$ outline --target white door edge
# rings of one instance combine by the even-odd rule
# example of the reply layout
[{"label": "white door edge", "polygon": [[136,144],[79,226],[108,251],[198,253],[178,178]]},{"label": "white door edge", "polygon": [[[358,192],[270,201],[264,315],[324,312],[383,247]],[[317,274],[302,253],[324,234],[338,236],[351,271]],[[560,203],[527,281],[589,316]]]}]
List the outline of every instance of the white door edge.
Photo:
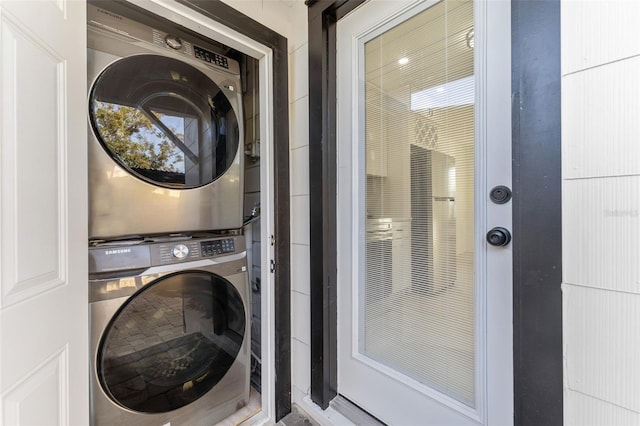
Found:
[{"label": "white door edge", "polygon": [[77,118],[85,114],[86,84],[86,5],[82,2],[0,1],[0,157],[0,298],[0,424],[87,424],[89,420],[89,379],[87,288],[87,203],[86,124]]},{"label": "white door edge", "polygon": [[[477,49],[475,60],[479,70],[476,100],[482,95],[486,106],[476,109],[486,113],[485,117],[476,116],[479,132],[476,137],[482,141],[480,155],[486,156],[481,163],[485,166],[479,175],[476,190],[478,206],[484,214],[481,221],[477,222],[477,232],[485,233],[494,226],[501,226],[512,230],[512,218],[511,203],[500,206],[489,201],[489,189],[497,185],[512,186],[511,174],[505,179],[498,165],[512,163],[511,142],[511,1],[484,0],[476,3],[474,12],[479,17],[475,33],[477,40],[487,39],[486,43],[476,43]],[[504,306],[513,306],[513,286],[498,288],[485,281],[484,297],[479,302],[484,310],[483,322],[478,332],[486,336],[482,353],[487,359],[479,358],[484,374],[482,394],[490,398],[483,401],[485,423],[491,425],[513,424],[513,403],[503,407],[496,407],[490,400],[514,401],[513,380],[513,309],[500,309]],[[513,277],[513,243],[505,247],[492,247],[478,240],[478,259],[484,262],[478,272],[495,274],[497,270],[505,276]],[[489,142],[503,138],[505,142],[501,150],[491,149]],[[509,100],[504,102],[490,102],[490,95],[494,99]],[[498,329],[495,324],[501,324],[504,328]],[[488,74],[498,77],[489,79]],[[506,370],[511,374],[500,374]],[[490,330],[486,324],[492,324]]]}]

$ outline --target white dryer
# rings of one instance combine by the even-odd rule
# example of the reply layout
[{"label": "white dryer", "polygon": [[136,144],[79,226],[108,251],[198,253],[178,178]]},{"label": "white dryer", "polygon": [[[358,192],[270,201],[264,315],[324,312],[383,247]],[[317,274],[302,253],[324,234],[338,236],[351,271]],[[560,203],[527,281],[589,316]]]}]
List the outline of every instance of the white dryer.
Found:
[{"label": "white dryer", "polygon": [[89,98],[89,238],[93,240],[138,235],[180,233],[241,228],[243,219],[243,121],[240,71],[238,62],[215,52],[220,49],[204,40],[175,35],[91,4],[88,8],[88,74],[90,87]]}]

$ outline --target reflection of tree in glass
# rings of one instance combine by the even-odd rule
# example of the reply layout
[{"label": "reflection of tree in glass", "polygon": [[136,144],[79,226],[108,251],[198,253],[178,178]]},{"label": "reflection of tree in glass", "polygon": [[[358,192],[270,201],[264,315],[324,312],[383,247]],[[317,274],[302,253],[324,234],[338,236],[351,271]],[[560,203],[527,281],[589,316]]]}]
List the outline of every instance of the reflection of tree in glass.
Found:
[{"label": "reflection of tree in glass", "polygon": [[[141,112],[135,108],[103,102],[96,102],[95,117],[99,132],[108,148],[125,164],[132,169],[141,169],[171,172],[184,172],[178,163],[184,161],[175,145]],[[179,139],[183,140],[183,134],[175,132]],[[160,117],[156,112],[156,116]]]}]

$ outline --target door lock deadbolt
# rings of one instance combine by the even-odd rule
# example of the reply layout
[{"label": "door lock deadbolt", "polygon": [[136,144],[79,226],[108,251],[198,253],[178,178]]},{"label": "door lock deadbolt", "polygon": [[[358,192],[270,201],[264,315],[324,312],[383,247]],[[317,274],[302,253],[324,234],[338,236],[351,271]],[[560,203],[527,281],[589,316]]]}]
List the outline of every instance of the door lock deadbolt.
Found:
[{"label": "door lock deadbolt", "polygon": [[509,244],[511,240],[511,235],[509,231],[505,228],[501,227],[495,227],[488,232],[486,236],[487,242],[492,245],[498,247],[505,246]]},{"label": "door lock deadbolt", "polygon": [[490,197],[491,201],[497,204],[505,204],[511,199],[512,195],[510,188],[501,185],[493,188],[490,192]]}]

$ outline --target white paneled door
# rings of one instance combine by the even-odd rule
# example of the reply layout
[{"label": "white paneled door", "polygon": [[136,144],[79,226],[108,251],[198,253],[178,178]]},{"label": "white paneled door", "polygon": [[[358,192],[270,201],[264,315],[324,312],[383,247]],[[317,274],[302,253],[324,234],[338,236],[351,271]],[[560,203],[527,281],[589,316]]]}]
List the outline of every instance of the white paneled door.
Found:
[{"label": "white paneled door", "polygon": [[369,0],[338,22],[337,36],[338,160],[338,392],[389,425],[513,425],[511,201],[511,119],[510,2],[506,0]]},{"label": "white paneled door", "polygon": [[85,2],[77,0],[8,1],[0,0],[0,233],[1,237],[0,250],[0,423],[7,425],[56,425],[88,423],[88,351],[86,163],[86,31]]}]

